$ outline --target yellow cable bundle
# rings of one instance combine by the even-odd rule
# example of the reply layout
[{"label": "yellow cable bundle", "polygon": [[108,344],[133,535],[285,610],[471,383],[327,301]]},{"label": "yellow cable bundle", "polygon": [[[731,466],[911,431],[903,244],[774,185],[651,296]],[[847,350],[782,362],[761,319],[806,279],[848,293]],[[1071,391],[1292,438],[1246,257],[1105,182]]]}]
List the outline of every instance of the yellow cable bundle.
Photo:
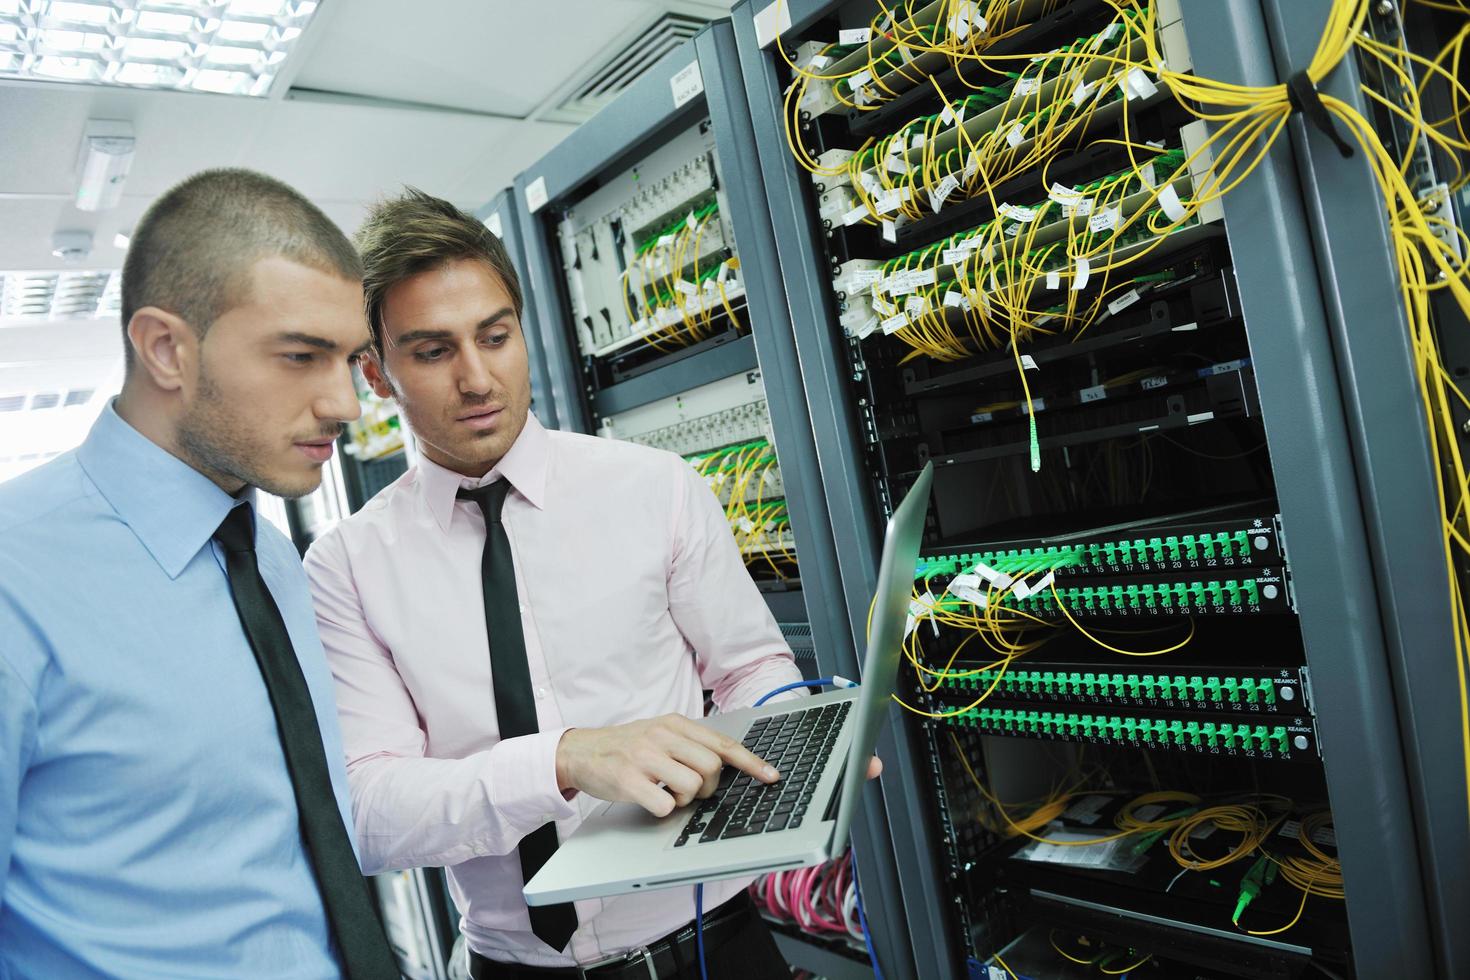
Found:
[{"label": "yellow cable bundle", "polygon": [[[1192,870],[1210,870],[1224,866],[1244,858],[1257,849],[1284,817],[1284,811],[1273,816],[1260,806],[1251,803],[1214,806],[1199,810],[1178,822],[1169,837],[1168,846],[1171,855],[1181,867]],[[1239,841],[1222,856],[1215,858],[1206,858],[1193,849],[1192,837],[1196,833],[1212,826],[1219,830],[1241,835]]]}]

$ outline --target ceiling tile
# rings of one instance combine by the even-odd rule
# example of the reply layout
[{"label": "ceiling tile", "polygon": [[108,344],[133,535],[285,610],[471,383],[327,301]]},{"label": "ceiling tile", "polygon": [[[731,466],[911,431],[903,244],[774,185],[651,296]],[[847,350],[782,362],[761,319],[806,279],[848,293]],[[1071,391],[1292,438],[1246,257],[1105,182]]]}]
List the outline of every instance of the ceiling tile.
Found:
[{"label": "ceiling tile", "polygon": [[448,0],[407,6],[396,0],[355,0],[333,6],[293,82],[294,86],[523,117],[588,65],[614,40],[655,16],[662,5],[638,0],[559,0],[531,3],[515,0]]}]

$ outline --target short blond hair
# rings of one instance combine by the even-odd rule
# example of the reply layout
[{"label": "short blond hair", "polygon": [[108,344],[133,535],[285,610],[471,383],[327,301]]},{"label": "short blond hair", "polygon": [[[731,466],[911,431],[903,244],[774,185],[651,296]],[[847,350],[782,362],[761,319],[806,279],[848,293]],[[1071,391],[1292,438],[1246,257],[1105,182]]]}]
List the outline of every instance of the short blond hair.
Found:
[{"label": "short blond hair", "polygon": [[502,242],[482,222],[448,202],[408,186],[400,197],[376,203],[354,238],[364,266],[365,305],[374,344],[381,353],[383,305],[391,288],[414,276],[463,258],[483,261],[497,274],[509,294],[518,318],[523,313],[523,297],[519,277]]}]

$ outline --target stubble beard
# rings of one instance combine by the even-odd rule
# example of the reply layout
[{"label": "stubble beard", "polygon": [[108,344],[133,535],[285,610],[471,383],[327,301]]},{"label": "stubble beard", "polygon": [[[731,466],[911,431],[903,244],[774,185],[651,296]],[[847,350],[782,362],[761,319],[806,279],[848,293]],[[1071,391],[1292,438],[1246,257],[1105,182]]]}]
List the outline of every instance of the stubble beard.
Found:
[{"label": "stubble beard", "polygon": [[320,468],[303,477],[301,482],[287,484],[269,475],[262,466],[269,449],[250,437],[251,425],[249,417],[237,417],[227,410],[219,389],[201,363],[197,397],[194,404],[179,423],[177,432],[178,444],[188,463],[213,478],[237,481],[284,498],[298,498],[313,492],[321,483]]}]

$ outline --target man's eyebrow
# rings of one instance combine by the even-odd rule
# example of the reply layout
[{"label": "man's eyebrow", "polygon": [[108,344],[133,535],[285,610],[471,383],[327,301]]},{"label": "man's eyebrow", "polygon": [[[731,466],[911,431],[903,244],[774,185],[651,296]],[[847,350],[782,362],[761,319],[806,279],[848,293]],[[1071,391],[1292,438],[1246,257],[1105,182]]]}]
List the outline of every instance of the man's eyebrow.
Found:
[{"label": "man's eyebrow", "polygon": [[445,340],[452,339],[452,333],[447,330],[437,330],[422,329],[410,331],[392,340],[394,346],[411,343],[423,340]]},{"label": "man's eyebrow", "polygon": [[[419,329],[409,331],[392,340],[395,347],[425,340],[450,340],[454,338],[454,332],[447,330]],[[498,323],[506,318],[514,315],[514,310],[508,306],[489,315],[476,324],[476,331],[485,329]]]},{"label": "man's eyebrow", "polygon": [[277,342],[290,343],[297,343],[331,352],[339,349],[337,342],[326,338],[299,332],[283,332],[275,335],[272,339]]},{"label": "man's eyebrow", "polygon": [[508,306],[499,310],[480,321],[477,325],[477,329],[484,329],[495,324],[508,317],[514,315],[514,310]]},{"label": "man's eyebrow", "polygon": [[373,348],[373,341],[369,339],[357,347],[349,356],[349,360],[354,360],[370,352]]}]

